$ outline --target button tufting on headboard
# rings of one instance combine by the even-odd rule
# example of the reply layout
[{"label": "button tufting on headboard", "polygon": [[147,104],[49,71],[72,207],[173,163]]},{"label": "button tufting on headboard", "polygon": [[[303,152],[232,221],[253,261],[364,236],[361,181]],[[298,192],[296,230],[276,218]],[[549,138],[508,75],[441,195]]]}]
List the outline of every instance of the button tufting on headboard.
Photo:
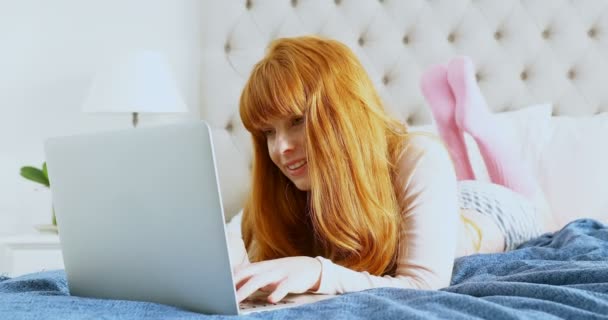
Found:
[{"label": "button tufting on headboard", "polygon": [[316,34],[342,41],[353,50],[369,73],[386,108],[400,120],[414,126],[432,123],[432,116],[419,87],[420,76],[430,65],[448,62],[450,58],[460,55],[470,56],[477,66],[475,78],[479,82],[489,107],[495,111],[514,110],[539,103],[554,103],[554,115],[588,115],[608,111],[608,93],[602,79],[608,72],[608,39],[604,38],[604,31],[608,26],[608,0],[526,1],[503,1],[367,0],[223,0],[219,1],[199,1],[205,24],[201,40],[201,67],[200,114],[219,134],[221,151],[218,155],[219,175],[228,196],[223,200],[229,215],[242,206],[239,196],[248,189],[247,170],[253,151],[250,134],[243,128],[238,112],[239,96],[254,64],[262,58],[270,40],[280,37]]},{"label": "button tufting on headboard", "polygon": [[475,74],[475,78],[477,82],[480,82],[483,78],[482,79],[482,75],[478,70]]},{"label": "button tufting on headboard", "polygon": [[408,126],[412,126],[414,123],[414,119],[412,115],[409,115],[407,116],[405,121]]},{"label": "button tufting on headboard", "polygon": [[390,81],[391,80],[389,75],[387,75],[389,74],[385,75],[382,77],[382,81],[384,85],[388,85],[388,84]]},{"label": "button tufting on headboard", "polygon": [[231,119],[226,125],[225,127],[224,127],[226,131],[231,132],[233,131],[234,127],[233,120]]},{"label": "button tufting on headboard", "polygon": [[450,33],[447,38],[447,41],[451,43],[455,42],[456,37],[454,33]]},{"label": "button tufting on headboard", "polygon": [[503,35],[502,31],[499,30],[495,31],[494,36],[494,38],[497,40],[501,40],[503,36]]},{"label": "button tufting on headboard", "polygon": [[362,46],[365,44],[365,40],[364,40],[363,36],[360,36],[358,39],[358,43],[361,47]]}]

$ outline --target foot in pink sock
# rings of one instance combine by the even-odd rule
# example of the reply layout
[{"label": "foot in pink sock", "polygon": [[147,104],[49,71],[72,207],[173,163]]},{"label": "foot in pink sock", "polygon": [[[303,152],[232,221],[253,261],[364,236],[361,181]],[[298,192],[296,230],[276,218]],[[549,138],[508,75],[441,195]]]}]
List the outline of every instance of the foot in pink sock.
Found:
[{"label": "foot in pink sock", "polygon": [[489,110],[479,87],[475,79],[475,71],[472,61],[466,57],[458,57],[449,62],[448,69],[448,81],[456,100],[455,115],[455,121],[460,129],[471,134],[476,141],[492,182],[504,186],[532,199],[539,188],[532,171],[515,152],[519,149],[516,142],[509,134],[508,130]]},{"label": "foot in pink sock", "polygon": [[488,118],[492,116],[488,108],[485,100],[475,79],[475,70],[472,61],[467,57],[457,57],[450,61],[448,68],[448,81],[456,100],[455,120],[459,128],[467,132],[475,137],[486,134],[486,129],[496,129],[494,128],[488,128],[489,120]]},{"label": "foot in pink sock", "polygon": [[422,75],[421,82],[421,89],[423,94],[428,102],[435,121],[438,127],[449,127],[455,125],[454,119],[455,101],[451,89],[447,80],[447,67],[443,65],[433,65]]},{"label": "foot in pink sock", "polygon": [[447,80],[447,67],[443,65],[434,65],[422,75],[420,84],[422,92],[429,105],[440,135],[443,140],[446,144],[451,157],[455,164],[456,173],[458,180],[474,180],[474,175],[467,152],[463,134],[456,124],[454,116],[455,104],[454,96]]}]

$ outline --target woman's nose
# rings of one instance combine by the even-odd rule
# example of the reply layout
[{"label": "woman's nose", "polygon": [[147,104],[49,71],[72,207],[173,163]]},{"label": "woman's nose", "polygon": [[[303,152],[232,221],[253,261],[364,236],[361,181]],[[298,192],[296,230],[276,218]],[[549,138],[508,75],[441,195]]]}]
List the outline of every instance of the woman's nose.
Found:
[{"label": "woman's nose", "polygon": [[293,142],[291,138],[287,135],[283,134],[279,135],[278,135],[276,142],[277,142],[277,150],[282,154],[292,150],[293,148]]}]

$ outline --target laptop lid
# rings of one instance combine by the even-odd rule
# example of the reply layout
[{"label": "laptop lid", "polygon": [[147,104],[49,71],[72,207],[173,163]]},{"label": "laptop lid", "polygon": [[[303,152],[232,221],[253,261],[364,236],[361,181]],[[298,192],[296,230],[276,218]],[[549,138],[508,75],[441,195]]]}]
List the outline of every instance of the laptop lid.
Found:
[{"label": "laptop lid", "polygon": [[45,148],[53,201],[57,219],[69,289],[72,295],[116,299],[149,301],[172,305],[203,313],[224,314],[237,314],[238,310],[227,247],[223,212],[210,129],[203,121],[194,121],[178,124],[55,138],[46,141]]}]

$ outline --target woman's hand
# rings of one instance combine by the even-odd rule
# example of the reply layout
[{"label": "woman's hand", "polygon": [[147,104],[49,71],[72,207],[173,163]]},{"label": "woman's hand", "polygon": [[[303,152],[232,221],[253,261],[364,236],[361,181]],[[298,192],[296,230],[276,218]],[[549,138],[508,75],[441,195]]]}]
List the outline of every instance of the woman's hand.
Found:
[{"label": "woman's hand", "polygon": [[288,293],[303,293],[309,290],[318,290],[322,268],[321,262],[314,258],[303,256],[297,256],[265,261],[249,264],[237,270],[235,274],[235,282],[237,285],[237,298],[239,302],[245,299],[258,290],[261,289],[272,292],[268,297],[269,302],[276,303],[283,299]]}]

